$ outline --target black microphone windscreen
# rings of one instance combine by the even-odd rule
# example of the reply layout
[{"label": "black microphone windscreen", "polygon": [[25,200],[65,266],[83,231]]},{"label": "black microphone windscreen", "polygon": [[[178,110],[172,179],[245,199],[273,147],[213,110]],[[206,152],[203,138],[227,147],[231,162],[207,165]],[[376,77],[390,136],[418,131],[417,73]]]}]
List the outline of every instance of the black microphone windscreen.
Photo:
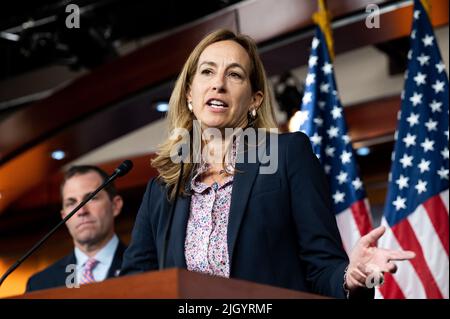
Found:
[{"label": "black microphone windscreen", "polygon": [[127,174],[133,167],[133,162],[130,160],[126,160],[120,164],[116,170],[118,176],[123,176]]}]

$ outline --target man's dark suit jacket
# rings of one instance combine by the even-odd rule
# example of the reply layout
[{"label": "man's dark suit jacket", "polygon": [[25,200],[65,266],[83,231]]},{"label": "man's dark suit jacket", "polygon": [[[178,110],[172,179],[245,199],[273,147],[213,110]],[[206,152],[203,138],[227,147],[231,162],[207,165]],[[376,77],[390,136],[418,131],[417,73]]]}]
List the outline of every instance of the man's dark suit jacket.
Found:
[{"label": "man's dark suit jacket", "polygon": [[[231,277],[265,284],[341,298],[345,298],[343,283],[344,272],[348,262],[348,258],[343,248],[335,217],[331,210],[330,196],[325,175],[318,160],[312,151],[309,139],[302,133],[291,133],[278,135],[278,170],[273,174],[262,174],[258,172],[262,162],[254,163],[245,162],[236,164],[237,172],[234,177],[228,227],[227,238]],[[158,265],[164,240],[164,230],[166,226],[171,205],[168,200],[165,185],[153,178],[148,184],[142,203],[136,218],[130,245],[125,252],[121,275],[158,269]],[[186,268],[184,249],[187,224],[190,211],[190,196],[180,196],[177,201],[167,251],[166,267],[175,267]],[[258,153],[271,145],[267,137],[265,147],[259,147]],[[241,139],[239,146],[246,144]]]},{"label": "man's dark suit jacket", "polygon": [[[57,287],[66,285],[66,278],[70,274],[66,272],[66,266],[72,264],[76,264],[76,258],[74,252],[64,257],[42,271],[33,275],[33,276],[29,278],[26,288],[26,292]],[[112,278],[117,276],[121,268],[123,254],[126,248],[126,247],[120,240],[117,247],[109,270],[108,271],[107,278]]]}]

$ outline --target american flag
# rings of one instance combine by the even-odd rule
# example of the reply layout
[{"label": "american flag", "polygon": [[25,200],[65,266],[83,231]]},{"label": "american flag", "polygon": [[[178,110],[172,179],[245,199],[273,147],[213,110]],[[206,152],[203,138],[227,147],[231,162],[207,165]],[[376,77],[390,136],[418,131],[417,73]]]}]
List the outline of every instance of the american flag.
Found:
[{"label": "american flag", "polygon": [[324,34],[321,28],[317,25],[308,63],[309,69],[305,82],[306,87],[300,112],[300,130],[308,135],[312,144],[313,150],[321,162],[327,175],[332,197],[333,208],[345,250],[349,254],[354,245],[359,238],[370,231],[372,226],[368,203],[362,181],[358,173],[353,149],[348,134],[342,106],[337,91],[333,68]]},{"label": "american flag", "polygon": [[379,241],[378,246],[383,248],[413,250],[416,254],[415,259],[398,263],[398,272],[394,275],[387,275],[385,283],[377,293],[377,297],[392,298],[449,298],[449,210],[448,205],[449,197],[449,151],[448,147],[449,131],[448,79],[427,13],[420,1],[415,1],[413,26],[410,39],[411,47],[408,57],[409,60],[398,123],[387,197],[382,222],[387,227],[387,231]]}]

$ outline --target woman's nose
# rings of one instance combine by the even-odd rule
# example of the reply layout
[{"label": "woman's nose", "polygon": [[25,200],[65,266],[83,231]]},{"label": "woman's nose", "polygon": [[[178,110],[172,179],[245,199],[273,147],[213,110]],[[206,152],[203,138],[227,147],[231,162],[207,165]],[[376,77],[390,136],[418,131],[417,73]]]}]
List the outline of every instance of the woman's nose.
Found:
[{"label": "woman's nose", "polygon": [[213,82],[212,89],[219,92],[224,92],[226,89],[225,83],[224,76],[223,74],[218,74],[214,77]]}]

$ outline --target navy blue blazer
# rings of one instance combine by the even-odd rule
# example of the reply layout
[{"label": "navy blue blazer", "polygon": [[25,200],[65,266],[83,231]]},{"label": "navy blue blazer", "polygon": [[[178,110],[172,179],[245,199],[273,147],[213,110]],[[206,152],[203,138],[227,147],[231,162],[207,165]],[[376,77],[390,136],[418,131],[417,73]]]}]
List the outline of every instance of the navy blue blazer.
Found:
[{"label": "navy blue blazer", "polygon": [[[253,164],[247,160],[236,164],[236,172],[233,183],[227,237],[230,266],[230,277],[276,286],[341,298],[345,298],[343,287],[343,278],[348,259],[343,248],[335,217],[331,210],[331,203],[326,178],[319,161],[313,153],[308,137],[302,133],[278,134],[278,168],[274,174],[261,174],[259,169],[262,165],[260,160]],[[164,232],[171,204],[168,199],[165,185],[157,179],[151,179],[148,185],[135,221],[131,242],[124,255],[121,275],[158,269],[158,259],[161,255],[164,238]],[[180,196],[175,209],[168,247],[166,266],[186,268],[184,245],[188,218],[190,211],[190,196]],[[268,137],[263,146],[260,145],[258,152],[266,150],[271,145]]]},{"label": "navy blue blazer", "polygon": [[[66,285],[66,279],[69,274],[66,271],[66,266],[72,264],[76,264],[76,258],[74,252],[73,252],[59,260],[42,271],[35,274],[31,277],[29,279],[26,286],[26,292],[57,287]],[[107,278],[112,278],[118,276],[122,262],[122,258],[126,247],[120,240],[115,252],[112,263],[108,271]]]}]

